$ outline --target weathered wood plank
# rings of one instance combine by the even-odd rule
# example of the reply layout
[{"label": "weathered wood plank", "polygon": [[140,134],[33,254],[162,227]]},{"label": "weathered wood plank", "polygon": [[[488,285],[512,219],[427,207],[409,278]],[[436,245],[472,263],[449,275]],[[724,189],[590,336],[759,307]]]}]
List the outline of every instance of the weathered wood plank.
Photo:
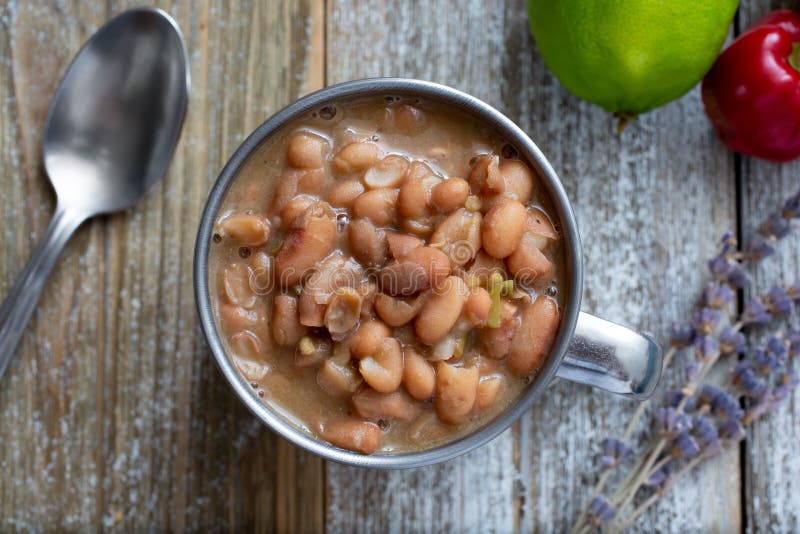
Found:
[{"label": "weathered wood plank", "polygon": [[[797,444],[800,440],[800,392],[796,391],[792,398],[773,413],[749,429],[745,449],[745,493],[747,505],[747,530],[754,532],[792,532],[800,529],[800,462],[797,458]],[[743,156],[741,165],[742,187],[742,231],[745,241],[757,231],[758,224],[769,214],[779,208],[785,198],[800,189],[800,163],[774,164]],[[777,255],[762,262],[755,274],[754,294],[766,292],[776,283],[793,282],[800,279],[800,240],[795,233],[779,245]],[[782,8],[797,8],[796,3],[762,0],[740,4],[739,24],[743,30],[751,23],[772,10]]]},{"label": "weathered wood plank", "polygon": [[[279,107],[322,84],[322,0],[271,3],[218,1],[169,3],[163,6],[180,22],[190,50],[192,77],[190,107],[182,139],[169,173],[153,194],[129,212],[93,222],[81,229],[60,262],[32,324],[0,387],[0,465],[5,473],[0,488],[0,530],[31,527],[43,529],[122,526],[129,531],[152,526],[177,530],[213,527],[318,530],[322,527],[323,470],[321,461],[286,445],[259,424],[236,400],[210,360],[196,324],[191,279],[191,260],[198,217],[209,187],[228,156],[249,131]],[[40,169],[40,137],[48,102],[68,61],[91,32],[113,14],[135,3],[55,2],[10,2],[0,8],[0,138],[3,228],[0,238],[0,284],[7,289],[47,222],[54,201]]]},{"label": "weathered wood plank", "polygon": [[[634,326],[654,331],[662,339],[670,321],[688,311],[706,277],[704,264],[722,230],[736,225],[733,157],[718,144],[702,112],[697,92],[641,119],[617,138],[611,116],[569,95],[544,68],[528,32],[523,1],[414,3],[329,1],[327,70],[329,83],[367,76],[390,75],[417,77],[445,83],[467,91],[498,107],[533,135],[561,175],[574,202],[583,235],[587,272],[584,308]],[[331,530],[430,530],[505,531],[509,530],[559,532],[568,527],[586,498],[596,472],[591,462],[601,436],[618,432],[635,407],[631,403],[568,384],[557,384],[514,429],[473,454],[434,468],[379,474],[329,464],[327,513]],[[738,454],[734,452],[701,469],[690,481],[674,489],[661,505],[639,522],[639,530],[686,531],[706,530],[737,531],[740,521]]]}]

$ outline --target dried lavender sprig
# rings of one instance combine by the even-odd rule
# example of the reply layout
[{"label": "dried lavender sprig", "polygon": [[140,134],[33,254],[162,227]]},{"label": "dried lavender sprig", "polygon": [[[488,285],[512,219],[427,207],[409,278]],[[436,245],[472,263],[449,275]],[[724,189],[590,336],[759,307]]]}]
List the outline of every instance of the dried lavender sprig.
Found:
[{"label": "dried lavender sprig", "polygon": [[[716,282],[711,282],[704,292],[701,305],[713,308],[726,308],[733,299],[734,293],[733,289],[740,289],[749,284],[750,278],[741,265],[745,262],[756,262],[775,253],[772,243],[787,236],[791,228],[790,223],[783,224],[771,215],[761,226],[759,239],[753,240],[748,254],[737,252],[737,242],[730,231],[723,236],[720,253],[709,262],[709,268]],[[719,349],[725,354],[742,352],[745,338],[737,331],[745,324],[740,322],[726,328],[720,335]],[[668,367],[678,349],[687,345],[694,333],[689,327],[679,328],[673,327],[672,343],[664,358],[664,368]],[[800,217],[800,190],[784,203],[780,216],[787,221]],[[629,439],[636,425],[648,406],[649,400],[639,404],[624,433],[624,439]],[[611,472],[611,468],[605,468],[593,492],[594,497],[600,495]],[[581,530],[580,526],[587,515],[588,505],[573,527],[573,533]],[[786,291],[795,298],[800,297],[800,282]],[[638,462],[634,472],[642,465]],[[709,352],[708,343],[704,351]]]}]

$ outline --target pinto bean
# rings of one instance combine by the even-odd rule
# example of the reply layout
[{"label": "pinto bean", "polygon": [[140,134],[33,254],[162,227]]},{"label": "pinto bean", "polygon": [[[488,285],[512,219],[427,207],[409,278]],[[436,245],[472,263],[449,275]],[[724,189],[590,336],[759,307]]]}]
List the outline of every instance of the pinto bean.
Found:
[{"label": "pinto bean", "polygon": [[327,140],[320,136],[309,132],[301,132],[291,137],[287,150],[287,163],[293,167],[303,169],[314,169],[322,167],[325,163],[326,157],[329,150],[329,144]]},{"label": "pinto bean", "polygon": [[397,186],[404,180],[409,168],[409,163],[407,159],[398,155],[388,155],[371,167],[365,172],[363,180],[366,186],[373,189],[378,188],[392,188]]},{"label": "pinto bean", "polygon": [[257,302],[254,308],[248,309],[225,302],[220,302],[218,306],[218,313],[223,331],[227,333],[235,333],[246,330],[252,333],[263,343],[267,342],[269,334],[269,325],[266,313],[266,305],[262,302]]},{"label": "pinto bean", "polygon": [[307,275],[316,263],[326,257],[333,249],[337,235],[337,228],[334,212],[326,202],[316,202],[307,208],[293,223],[275,260],[276,273],[282,285],[289,286],[296,284]]},{"label": "pinto bean", "polygon": [[504,186],[503,194],[524,204],[530,200],[533,189],[534,178],[533,173],[529,167],[524,162],[516,160],[507,160],[499,164],[499,172],[503,178]]},{"label": "pinto bean", "polygon": [[393,232],[386,232],[386,235],[389,252],[392,257],[399,259],[412,249],[422,246],[424,243],[417,237],[405,234]]},{"label": "pinto bean", "polygon": [[365,191],[363,184],[357,180],[346,180],[336,184],[331,190],[328,195],[328,202],[333,206],[339,208],[352,208],[355,199]]},{"label": "pinto bean", "polygon": [[359,361],[359,370],[366,383],[380,393],[391,393],[399,387],[403,376],[403,357],[401,348],[397,339],[391,337],[384,340],[377,353],[366,357]]},{"label": "pinto bean", "polygon": [[380,189],[373,189],[362,194],[356,198],[353,204],[353,216],[361,218],[366,218],[370,220],[377,226],[387,226],[393,223],[396,215],[396,211],[395,207],[397,200],[398,193],[396,189],[378,188]]},{"label": "pinto bean", "polygon": [[248,381],[253,382],[257,382],[261,380],[266,376],[270,369],[269,365],[262,361],[258,357],[241,356],[241,346],[259,342],[252,333],[246,331],[238,333],[231,338],[231,343],[234,353],[232,357],[234,364]]},{"label": "pinto bean", "polygon": [[322,193],[327,185],[329,174],[327,170],[323,168],[317,169],[290,169],[284,171],[278,178],[270,207],[270,214],[279,214],[287,204],[295,197],[300,194],[316,196]]},{"label": "pinto bean", "polygon": [[357,392],[353,397],[353,404],[358,415],[364,419],[373,420],[388,418],[404,421],[411,421],[419,415],[422,407],[407,393],[402,388],[388,394],[380,393],[369,387],[365,387]]},{"label": "pinto bean", "polygon": [[517,248],[523,235],[526,216],[525,207],[517,200],[507,199],[491,208],[483,219],[482,228],[482,241],[483,247],[489,255],[499,259],[507,257]]},{"label": "pinto bean", "polygon": [[425,122],[425,116],[423,110],[408,104],[401,104],[391,107],[392,122],[395,128],[400,132],[406,134],[412,133],[421,129]]},{"label": "pinto bean", "polygon": [[[528,213],[525,226],[525,231],[532,234],[540,237],[546,240],[551,240],[553,241],[558,239],[558,234],[554,228],[552,223],[547,215],[543,211],[538,208],[531,208]],[[542,245],[540,249],[545,248]]]},{"label": "pinto bean", "polygon": [[509,270],[515,278],[525,283],[534,284],[541,280],[549,278],[553,273],[554,269],[554,265],[539,249],[539,240],[533,234],[525,233],[522,238],[520,243],[516,250],[510,255],[505,260]]},{"label": "pinto bean", "polygon": [[362,305],[360,315],[362,319],[368,319],[372,318],[374,314],[373,312],[374,304],[378,289],[376,284],[371,281],[366,281],[361,283],[360,283],[357,289],[362,298]]},{"label": "pinto bean", "polygon": [[324,322],[325,326],[333,338],[336,339],[354,328],[357,324],[361,315],[362,297],[358,291],[352,288],[346,287],[337,289],[327,306],[324,318]]},{"label": "pinto bean", "polygon": [[380,293],[375,296],[374,307],[379,317],[388,325],[394,327],[398,327],[407,324],[414,318],[421,308],[424,302],[423,296],[419,296],[411,301],[405,300]]},{"label": "pinto bean", "polygon": [[464,206],[469,193],[469,185],[466,180],[458,177],[452,177],[439,183],[432,188],[431,193],[431,203],[437,210],[443,213],[449,213]]},{"label": "pinto bean", "polygon": [[307,328],[301,324],[298,318],[298,301],[296,297],[281,294],[275,296],[273,303],[272,328],[272,332],[273,338],[278,345],[283,346],[294,346],[307,333]]},{"label": "pinto bean", "polygon": [[384,342],[391,334],[391,330],[386,324],[379,320],[373,320],[362,322],[358,329],[349,337],[349,349],[352,356],[358,359],[362,359],[377,354]]},{"label": "pinto bean", "polygon": [[237,262],[229,265],[223,269],[221,279],[221,292],[223,297],[232,304],[249,309],[254,307],[257,299],[257,295],[251,286],[251,278],[253,274],[251,270],[246,264]]},{"label": "pinto bean", "polygon": [[466,367],[457,367],[446,362],[438,362],[436,368],[435,408],[439,419],[446,423],[457,424],[463,421],[471,412],[476,400],[479,377],[478,369],[474,366]]},{"label": "pinto bean", "polygon": [[427,345],[432,345],[445,338],[459,317],[468,294],[468,289],[465,283],[459,276],[449,276],[427,301],[416,317],[414,322],[415,332],[420,340]]},{"label": "pinto bean", "polygon": [[444,338],[435,343],[431,348],[430,354],[426,357],[429,362],[448,360],[452,358],[457,358],[463,354],[463,350],[466,340],[466,336],[473,327],[472,324],[462,317],[459,318]]},{"label": "pinto bean", "polygon": [[488,292],[483,287],[476,287],[471,289],[463,310],[465,318],[474,326],[485,326],[491,306],[491,298]]},{"label": "pinto bean", "polygon": [[504,184],[503,178],[499,170],[499,158],[497,155],[485,154],[478,157],[468,176],[468,181],[473,192],[489,195],[503,192]]},{"label": "pinto bean", "polygon": [[486,355],[492,358],[500,359],[506,356],[510,350],[513,338],[517,329],[518,322],[516,316],[517,310],[517,306],[502,298],[500,309],[500,326],[497,328],[484,328],[479,331],[479,339],[482,343],[486,351]]},{"label": "pinto bean", "polygon": [[230,341],[230,345],[234,353],[241,358],[250,359],[255,359],[264,352],[263,345],[256,335],[249,331],[246,330],[238,332],[231,336]]},{"label": "pinto bean", "polygon": [[433,395],[436,381],[433,367],[411,346],[406,346],[403,350],[404,358],[403,383],[406,389],[413,398],[422,401],[428,400]]},{"label": "pinto bean", "polygon": [[424,216],[414,219],[401,219],[400,226],[401,230],[413,237],[417,236],[420,238],[427,239],[433,232],[436,219],[432,216]]},{"label": "pinto bean", "polygon": [[287,203],[280,212],[281,223],[281,227],[285,229],[289,228],[298,216],[317,200],[311,196],[301,195],[295,197]]},{"label": "pinto bean", "polygon": [[306,367],[314,367],[323,363],[331,356],[332,348],[330,340],[326,339],[312,338],[305,335],[298,343],[297,349],[295,354],[294,365],[301,368]]},{"label": "pinto bean", "polygon": [[476,401],[474,407],[476,411],[481,412],[488,410],[494,403],[498,393],[505,380],[503,376],[498,374],[491,374],[486,376],[481,377],[478,384]]},{"label": "pinto bean", "polygon": [[368,142],[352,142],[342,148],[333,160],[333,166],[339,173],[347,175],[364,170],[374,165],[380,159],[380,149],[376,144]]},{"label": "pinto bean", "polygon": [[443,282],[450,272],[450,261],[444,253],[434,248],[422,246],[412,249],[399,259],[392,260],[380,271],[380,280],[383,291],[391,295],[409,296],[431,287],[436,287]]},{"label": "pinto bean", "polygon": [[545,296],[540,296],[523,310],[519,327],[514,337],[506,364],[509,369],[514,373],[521,376],[528,375],[539,367],[548,355],[559,324],[559,313],[555,301]]},{"label": "pinto bean", "polygon": [[301,324],[312,327],[324,326],[324,317],[327,305],[337,290],[345,287],[356,288],[363,277],[363,272],[360,265],[352,259],[337,251],[318,263],[311,273],[306,277],[302,292],[299,299],[298,314]]},{"label": "pinto bean", "polygon": [[430,239],[430,243],[439,245],[444,253],[448,256],[453,265],[460,267],[465,265],[474,258],[482,246],[481,235],[481,229],[482,215],[477,212],[470,212],[461,207],[449,215],[436,229]]},{"label": "pinto bean", "polygon": [[382,434],[380,428],[374,423],[352,418],[338,418],[326,422],[321,426],[320,433],[322,438],[338,447],[363,454],[372,454],[379,448]]},{"label": "pinto bean", "polygon": [[405,218],[415,219],[432,214],[431,205],[431,190],[442,180],[436,176],[431,174],[417,178],[413,178],[409,176],[401,186],[398,193],[397,202],[398,213]]},{"label": "pinto bean", "polygon": [[268,240],[270,236],[270,227],[268,221],[260,215],[243,213],[232,213],[219,222],[222,233],[241,245],[255,247],[265,244]]},{"label": "pinto bean", "polygon": [[353,394],[361,385],[363,381],[358,372],[352,365],[349,360],[349,355],[346,351],[341,355],[335,355],[324,362],[317,372],[316,381],[320,388],[328,395],[334,397],[344,397]]},{"label": "pinto bean", "polygon": [[474,277],[479,281],[482,286],[487,287],[491,275],[496,272],[501,274],[504,280],[507,278],[506,268],[502,260],[497,259],[490,256],[481,250],[476,256],[474,261],[466,273],[470,276]]},{"label": "pinto bean", "polygon": [[368,219],[364,218],[360,218],[352,220],[348,226],[348,235],[350,244],[350,248],[354,256],[363,264],[369,266],[379,266],[386,262],[387,254],[387,236],[384,230],[376,228],[374,224]]}]

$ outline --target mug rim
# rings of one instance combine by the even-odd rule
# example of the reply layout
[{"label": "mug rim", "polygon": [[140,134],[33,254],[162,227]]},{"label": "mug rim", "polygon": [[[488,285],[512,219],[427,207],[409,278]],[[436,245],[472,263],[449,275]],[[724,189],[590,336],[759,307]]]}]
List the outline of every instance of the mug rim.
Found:
[{"label": "mug rim", "polygon": [[[456,89],[432,82],[409,78],[366,78],[329,86],[298,99],[271,116],[253,131],[240,145],[224,166],[211,189],[202,212],[196,240],[193,267],[194,294],[202,331],[220,370],[238,397],[250,411],[272,430],[288,441],[325,459],[352,466],[385,469],[413,468],[444,462],[473,450],[492,440],[514,423],[553,380],[564,357],[573,334],[580,310],[583,285],[582,249],[575,216],[560,179],[540,149],[521,128],[495,108],[477,98]],[[565,240],[565,264],[568,289],[560,326],[546,362],[531,382],[515,401],[488,423],[457,439],[432,448],[417,451],[362,454],[342,449],[310,435],[288,422],[261,400],[235,367],[224,348],[214,320],[208,281],[208,258],[214,222],[225,195],[240,169],[250,156],[267,138],[298,117],[317,108],[338,100],[377,95],[418,97],[458,108],[491,127],[517,149],[521,158],[531,165],[550,198]]]}]

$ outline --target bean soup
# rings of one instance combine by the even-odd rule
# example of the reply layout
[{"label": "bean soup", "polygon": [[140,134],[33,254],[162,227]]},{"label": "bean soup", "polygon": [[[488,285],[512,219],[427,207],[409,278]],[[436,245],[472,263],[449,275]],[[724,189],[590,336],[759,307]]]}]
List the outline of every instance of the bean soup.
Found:
[{"label": "bean soup", "polygon": [[551,206],[532,169],[494,131],[450,107],[424,101],[389,97],[346,102],[316,110],[267,139],[243,166],[227,193],[216,221],[210,255],[209,283],[216,322],[230,358],[258,396],[291,424],[338,447],[366,454],[430,448],[454,440],[491,421],[517,398],[545,360],[558,328],[564,276],[559,230],[548,214]]}]

